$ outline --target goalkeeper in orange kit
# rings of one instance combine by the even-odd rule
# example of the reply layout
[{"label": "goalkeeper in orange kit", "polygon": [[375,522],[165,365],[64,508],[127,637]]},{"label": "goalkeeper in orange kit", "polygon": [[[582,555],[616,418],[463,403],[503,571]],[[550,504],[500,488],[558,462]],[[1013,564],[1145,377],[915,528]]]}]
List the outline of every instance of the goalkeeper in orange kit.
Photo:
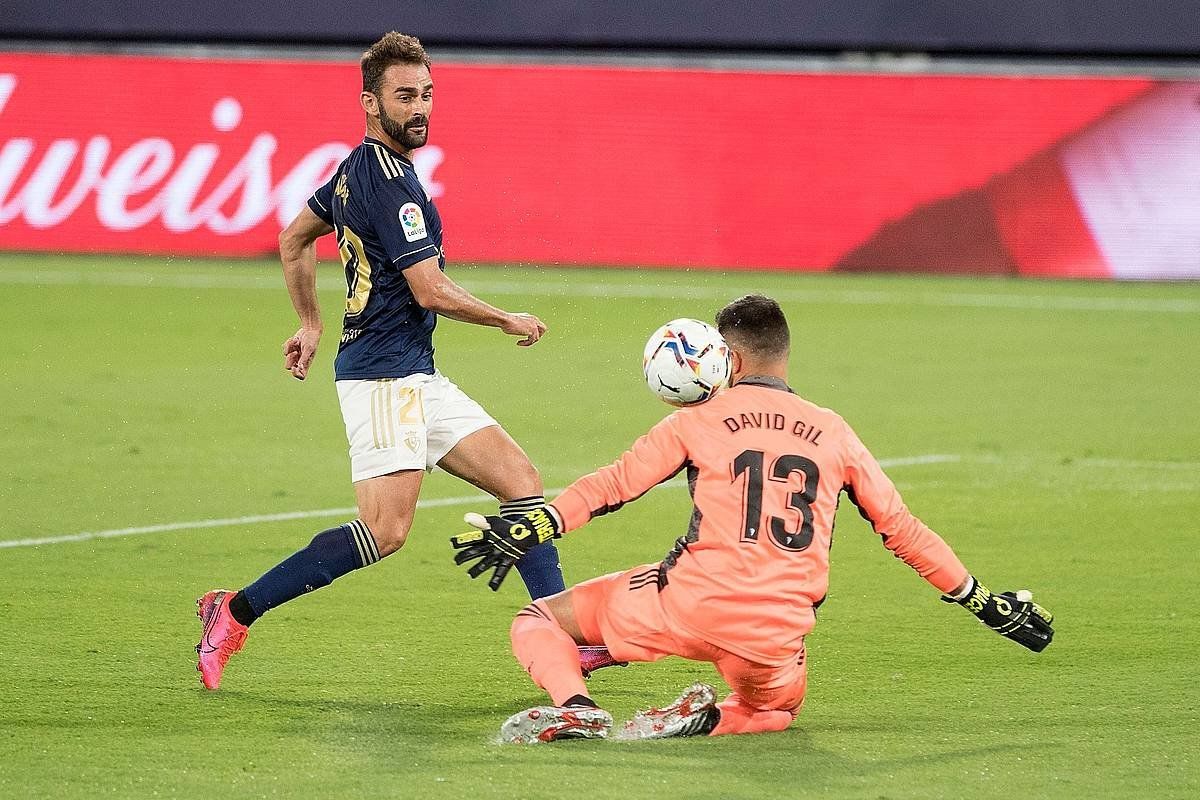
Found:
[{"label": "goalkeeper in orange kit", "polygon": [[548,506],[514,517],[466,515],[478,530],[452,538],[458,564],[471,563],[471,578],[491,570],[493,591],[524,553],[636,498],[683,470],[695,505],[687,531],[661,561],[586,581],[552,597],[538,599],[519,612],[511,628],[514,655],[554,703],[515,714],[502,726],[502,738],[516,743],[607,736],[613,721],[586,693],[576,646],[604,645],[618,661],[653,661],[672,655],[712,663],[732,690],[719,704],[711,687],[697,682],[668,707],[639,712],[621,731],[629,739],[781,731],[796,718],[805,697],[807,670],[804,642],[827,591],[831,535],[839,497],[844,491],[891,551],[943,594],[943,599],[963,605],[986,626],[1032,650],[1041,651],[1052,641],[1051,615],[1025,592],[992,593],[969,573],[948,545],[911,513],[875,459],[840,415],[796,396],[786,383],[791,334],[778,303],[759,294],[732,301],[715,319],[732,353],[731,387],[706,403],[681,409],[658,423],[614,463],[576,481]]}]

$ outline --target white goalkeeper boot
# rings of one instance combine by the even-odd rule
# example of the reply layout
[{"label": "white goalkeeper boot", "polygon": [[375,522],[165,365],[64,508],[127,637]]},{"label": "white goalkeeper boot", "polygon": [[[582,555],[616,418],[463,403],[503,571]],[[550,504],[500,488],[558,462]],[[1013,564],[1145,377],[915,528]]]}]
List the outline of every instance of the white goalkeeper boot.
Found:
[{"label": "white goalkeeper boot", "polygon": [[532,708],[511,716],[502,726],[500,735],[502,743],[532,744],[567,739],[594,738],[606,739],[613,723],[611,715],[602,709],[588,706],[544,706]]},{"label": "white goalkeeper boot", "polygon": [[695,683],[687,689],[670,705],[662,709],[654,708],[637,712],[623,727],[617,738],[624,740],[662,738],[707,735],[715,728],[720,718],[720,713],[715,704],[715,693],[712,687],[703,683]]}]

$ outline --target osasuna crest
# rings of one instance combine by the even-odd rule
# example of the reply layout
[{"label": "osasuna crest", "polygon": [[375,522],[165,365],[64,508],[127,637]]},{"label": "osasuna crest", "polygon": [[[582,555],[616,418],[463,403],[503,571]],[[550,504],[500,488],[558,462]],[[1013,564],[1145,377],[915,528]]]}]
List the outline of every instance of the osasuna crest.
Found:
[{"label": "osasuna crest", "polygon": [[426,237],[427,233],[424,218],[420,207],[414,203],[406,203],[400,208],[398,216],[404,231],[406,241],[413,242]]}]

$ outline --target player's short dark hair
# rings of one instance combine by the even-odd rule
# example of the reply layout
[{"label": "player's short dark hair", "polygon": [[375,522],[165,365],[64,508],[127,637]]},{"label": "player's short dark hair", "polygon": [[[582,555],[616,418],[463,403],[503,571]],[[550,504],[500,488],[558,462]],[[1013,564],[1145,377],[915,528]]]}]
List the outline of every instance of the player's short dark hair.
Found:
[{"label": "player's short dark hair", "polygon": [[782,309],[776,301],[761,294],[750,294],[732,301],[717,313],[716,322],[718,330],[730,345],[755,357],[767,359],[776,359],[786,357],[790,349],[790,330]]},{"label": "player's short dark hair", "polygon": [[430,69],[431,62],[419,40],[413,36],[392,31],[387,33],[364,52],[360,60],[363,82],[363,91],[379,95],[384,72],[393,64],[404,64],[423,65]]}]

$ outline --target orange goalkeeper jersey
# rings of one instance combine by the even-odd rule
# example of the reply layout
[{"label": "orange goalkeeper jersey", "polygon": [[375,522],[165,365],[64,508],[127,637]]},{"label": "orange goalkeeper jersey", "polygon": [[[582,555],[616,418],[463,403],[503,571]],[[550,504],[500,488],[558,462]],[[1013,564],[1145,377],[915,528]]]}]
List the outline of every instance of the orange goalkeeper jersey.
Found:
[{"label": "orange goalkeeper jersey", "polygon": [[943,593],[955,590],[969,574],[947,544],[909,511],[889,478],[841,415],[803,400],[776,377],[747,377],[706,403],[681,409],[658,423],[614,463],[579,479],[552,502],[567,531],[578,528],[593,517],[613,511],[684,469],[695,506],[687,532],[659,565],[659,592],[666,613],[685,631],[750,660],[772,665],[793,657],[814,624],[814,609],[825,597],[828,585],[829,555],[835,513],[843,490],[881,537],[884,545]]}]

